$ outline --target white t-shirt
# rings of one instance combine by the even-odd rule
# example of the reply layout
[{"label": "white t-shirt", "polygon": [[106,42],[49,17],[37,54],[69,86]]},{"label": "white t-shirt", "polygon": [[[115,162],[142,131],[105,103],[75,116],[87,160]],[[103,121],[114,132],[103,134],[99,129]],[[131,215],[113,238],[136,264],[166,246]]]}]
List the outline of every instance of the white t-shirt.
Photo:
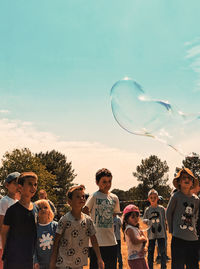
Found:
[{"label": "white t-shirt", "polygon": [[88,259],[88,253],[89,237],[93,236],[96,233],[92,219],[86,214],[82,213],[81,219],[76,220],[70,212],[68,212],[59,220],[57,228],[55,233],[62,235],[60,241],[57,258],[56,267],[67,268],[80,268],[82,266],[87,265]]},{"label": "white t-shirt", "polygon": [[[10,196],[7,196],[3,197],[0,201],[0,214],[1,216],[5,216],[5,214],[8,208],[17,202],[19,200],[15,200],[9,197]],[[0,238],[0,249],[2,248],[2,244],[1,235]]]},{"label": "white t-shirt", "polygon": [[113,213],[119,213],[120,211],[119,200],[117,196],[115,194],[111,193],[105,194],[99,191],[97,191],[88,198],[86,202],[86,206],[90,209],[91,217],[94,222],[95,227],[97,232],[96,235],[98,242],[99,246],[112,246],[117,244],[117,242],[114,233],[113,217]]},{"label": "white t-shirt", "polygon": [[140,232],[138,228],[130,225],[127,225],[125,231],[125,237],[127,245],[128,255],[128,260],[132,260],[140,258],[142,258],[145,256],[140,254],[140,253],[143,247],[143,243],[135,244],[133,244],[130,238],[126,233],[127,229],[132,229],[135,235],[135,237],[140,237]]}]

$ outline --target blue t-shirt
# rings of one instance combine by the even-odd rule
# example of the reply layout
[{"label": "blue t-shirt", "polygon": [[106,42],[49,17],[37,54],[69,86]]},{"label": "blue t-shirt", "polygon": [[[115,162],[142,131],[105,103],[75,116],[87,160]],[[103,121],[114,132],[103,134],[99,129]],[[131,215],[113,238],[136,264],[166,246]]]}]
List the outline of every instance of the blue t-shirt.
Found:
[{"label": "blue t-shirt", "polygon": [[36,249],[34,257],[34,263],[38,263],[41,265],[49,265],[55,236],[55,234],[57,226],[58,223],[55,221],[53,221],[47,224],[37,224],[37,238]]}]

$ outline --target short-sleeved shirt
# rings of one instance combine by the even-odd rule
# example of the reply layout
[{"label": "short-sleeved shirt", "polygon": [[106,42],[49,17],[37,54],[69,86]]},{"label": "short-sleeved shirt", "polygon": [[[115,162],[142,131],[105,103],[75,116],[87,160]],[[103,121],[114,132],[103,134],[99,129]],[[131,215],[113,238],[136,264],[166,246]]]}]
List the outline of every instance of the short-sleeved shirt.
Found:
[{"label": "short-sleeved shirt", "polygon": [[81,218],[82,219],[76,220],[70,212],[66,213],[59,221],[57,226],[56,233],[62,235],[60,240],[56,265],[58,267],[70,267],[74,268],[78,267],[78,268],[82,266],[87,265],[88,259],[88,255],[89,237],[93,236],[96,233],[92,219],[86,214],[82,213]]},{"label": "short-sleeved shirt", "polygon": [[145,257],[144,256],[144,254],[141,255],[141,252],[143,247],[143,243],[135,244],[134,245],[132,241],[126,233],[128,229],[131,229],[133,232],[136,238],[140,237],[140,232],[138,228],[131,225],[127,225],[125,231],[125,237],[127,246],[128,254],[128,260],[132,260]]},{"label": "short-sleeved shirt", "polygon": [[31,210],[29,210],[23,206],[18,202],[17,202],[8,209],[5,215],[4,220],[4,225],[8,225],[9,229],[6,242],[3,256],[3,260],[9,260],[9,262],[16,262],[17,264],[32,263],[35,246],[37,234],[36,227],[37,215],[35,207]]},{"label": "short-sleeved shirt", "polygon": [[162,238],[166,238],[166,225],[165,210],[163,206],[159,205],[156,207],[149,206],[147,209],[146,207],[143,218],[145,219],[149,219],[151,224],[151,226],[147,233],[148,237],[149,240],[153,239]]},{"label": "short-sleeved shirt", "polygon": [[34,257],[34,263],[38,263],[43,266],[49,266],[51,254],[52,252],[53,244],[55,236],[55,234],[57,226],[58,223],[55,221],[51,221],[51,222],[46,224],[42,224],[38,223],[37,226],[37,240],[36,249]]},{"label": "short-sleeved shirt", "polygon": [[105,194],[99,191],[97,191],[87,199],[86,204],[86,205],[89,209],[91,214],[91,218],[93,219],[97,233],[96,234],[99,246],[113,246],[117,244],[117,243],[114,232],[113,218],[113,214],[115,213],[119,213],[120,211],[119,200],[117,196],[115,194],[111,193]]},{"label": "short-sleeved shirt", "polygon": [[[8,208],[17,202],[18,200],[13,199],[6,195],[6,196],[3,197],[0,201],[0,214],[1,216],[5,216],[5,214]],[[0,249],[2,248],[2,244],[1,235],[0,238]]]}]

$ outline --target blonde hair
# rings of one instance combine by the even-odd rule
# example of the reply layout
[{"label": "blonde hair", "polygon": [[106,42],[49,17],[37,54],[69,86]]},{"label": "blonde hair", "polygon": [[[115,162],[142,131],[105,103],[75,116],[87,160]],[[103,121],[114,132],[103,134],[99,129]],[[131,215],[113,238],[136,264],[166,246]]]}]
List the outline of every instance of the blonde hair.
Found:
[{"label": "blonde hair", "polygon": [[35,203],[37,207],[44,206],[46,206],[47,207],[49,212],[48,216],[48,220],[49,222],[53,221],[54,215],[54,214],[49,204],[48,200],[44,199],[42,199],[35,202]]}]

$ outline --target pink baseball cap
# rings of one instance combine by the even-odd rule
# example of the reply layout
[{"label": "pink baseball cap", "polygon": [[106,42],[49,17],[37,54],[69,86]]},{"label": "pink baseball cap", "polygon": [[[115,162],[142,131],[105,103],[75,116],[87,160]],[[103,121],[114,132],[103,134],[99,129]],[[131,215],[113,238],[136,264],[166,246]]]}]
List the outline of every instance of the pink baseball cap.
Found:
[{"label": "pink baseball cap", "polygon": [[132,204],[130,204],[126,206],[123,211],[123,215],[127,215],[125,214],[132,212],[136,212],[140,213],[139,208],[136,206]]}]

